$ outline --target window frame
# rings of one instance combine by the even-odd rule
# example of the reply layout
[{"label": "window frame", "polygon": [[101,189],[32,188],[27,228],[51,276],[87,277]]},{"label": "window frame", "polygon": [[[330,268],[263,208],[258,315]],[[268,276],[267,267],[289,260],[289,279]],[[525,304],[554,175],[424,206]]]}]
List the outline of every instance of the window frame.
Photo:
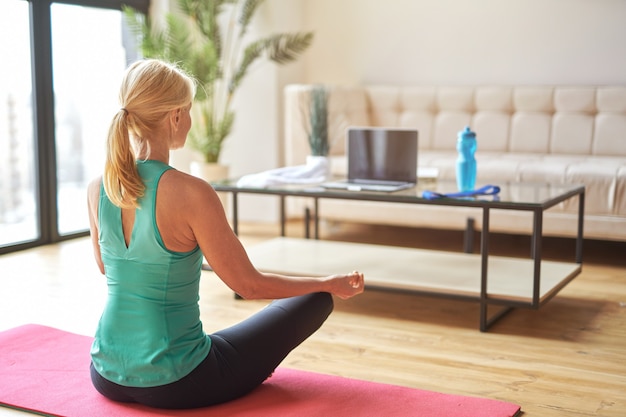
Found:
[{"label": "window frame", "polygon": [[36,184],[37,216],[39,235],[36,239],[0,247],[0,254],[7,253],[84,236],[89,234],[89,230],[62,235],[58,231],[56,144],[55,139],[55,110],[53,82],[51,8],[52,4],[65,4],[117,10],[122,10],[122,6],[129,6],[148,14],[151,0],[23,0],[29,3],[31,46],[31,62],[33,110],[33,130],[35,149],[34,159]]}]

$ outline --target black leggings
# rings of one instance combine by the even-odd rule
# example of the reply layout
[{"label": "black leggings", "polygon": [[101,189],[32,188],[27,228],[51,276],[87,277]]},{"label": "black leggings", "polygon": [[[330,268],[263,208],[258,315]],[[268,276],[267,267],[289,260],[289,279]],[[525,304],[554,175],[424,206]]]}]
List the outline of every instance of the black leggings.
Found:
[{"label": "black leggings", "polygon": [[104,396],[114,401],[139,403],[153,407],[175,409],[204,407],[232,400],[247,394],[269,377],[286,356],[320,327],[332,311],[333,303],[332,296],[327,293],[317,293],[274,301],[258,313],[238,324],[210,335],[212,346],[205,360],[189,374],[180,380],[166,385],[143,388],[121,386],[106,379],[97,373],[92,364],[90,368],[93,385]]}]

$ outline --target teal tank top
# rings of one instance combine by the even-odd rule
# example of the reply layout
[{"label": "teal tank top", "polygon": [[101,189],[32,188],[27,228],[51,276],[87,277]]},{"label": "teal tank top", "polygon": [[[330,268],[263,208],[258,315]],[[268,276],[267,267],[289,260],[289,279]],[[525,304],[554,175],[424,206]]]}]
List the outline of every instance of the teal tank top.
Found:
[{"label": "teal tank top", "polygon": [[110,202],[101,185],[98,215],[99,223],[99,241],[108,287],[108,297],[90,352],[95,369],[105,378],[122,386],[143,387],[159,386],[176,381],[187,375],[201,363],[208,354],[211,344],[209,337],[204,333],[200,319],[199,304],[199,283],[203,258],[199,246],[187,253],[174,252],[166,249],[156,224],[156,190],[163,172],[173,168],[161,162],[149,160],[137,162],[139,173],[145,184],[145,195],[138,201],[140,206],[136,211],[135,221],[129,247],[125,243],[121,220],[121,209]]}]

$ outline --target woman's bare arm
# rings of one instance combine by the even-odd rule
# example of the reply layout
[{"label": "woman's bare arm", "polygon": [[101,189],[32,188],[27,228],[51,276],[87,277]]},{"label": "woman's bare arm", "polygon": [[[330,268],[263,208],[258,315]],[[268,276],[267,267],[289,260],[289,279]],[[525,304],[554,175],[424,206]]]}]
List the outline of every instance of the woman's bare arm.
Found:
[{"label": "woman's bare arm", "polygon": [[104,274],[104,265],[102,261],[98,237],[98,205],[100,193],[101,177],[99,177],[91,182],[88,187],[88,208],[90,231],[90,235],[95,259],[101,273]]},{"label": "woman's bare arm", "polygon": [[[217,194],[210,185],[202,180],[177,172],[162,179],[160,186],[163,196],[162,203],[175,204],[179,213],[184,213],[188,227],[178,228],[184,239],[193,239],[199,246],[212,268],[222,281],[238,294],[245,298],[254,299],[270,299],[290,297],[315,292],[328,292],[345,299],[360,293],[364,290],[364,282],[362,274],[354,272],[323,277],[300,277],[259,272],[252,264],[242,244],[232,230],[227,220],[221,203]],[[169,207],[167,211],[171,213],[174,207]]]}]

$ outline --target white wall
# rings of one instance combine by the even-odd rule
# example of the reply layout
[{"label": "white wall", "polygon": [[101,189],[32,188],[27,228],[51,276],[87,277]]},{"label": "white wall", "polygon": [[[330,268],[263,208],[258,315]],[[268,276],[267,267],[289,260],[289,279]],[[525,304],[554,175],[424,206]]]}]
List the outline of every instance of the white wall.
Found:
[{"label": "white wall", "polygon": [[308,0],[305,4],[306,27],[317,32],[316,41],[306,60],[305,82],[317,82],[356,84],[360,83],[417,84],[626,84],[626,1],[619,0],[316,0]]},{"label": "white wall", "polygon": [[[230,165],[233,176],[278,167],[282,161],[283,87],[291,82],[338,84],[385,84],[398,85],[421,84],[626,84],[626,0],[267,0],[258,12],[255,30],[257,34],[289,30],[311,30],[315,32],[314,44],[299,62],[283,67],[264,65],[245,79],[236,101],[237,118],[233,134],[228,140],[222,160]],[[270,220],[276,218],[275,203],[241,203],[242,220]]]}]

